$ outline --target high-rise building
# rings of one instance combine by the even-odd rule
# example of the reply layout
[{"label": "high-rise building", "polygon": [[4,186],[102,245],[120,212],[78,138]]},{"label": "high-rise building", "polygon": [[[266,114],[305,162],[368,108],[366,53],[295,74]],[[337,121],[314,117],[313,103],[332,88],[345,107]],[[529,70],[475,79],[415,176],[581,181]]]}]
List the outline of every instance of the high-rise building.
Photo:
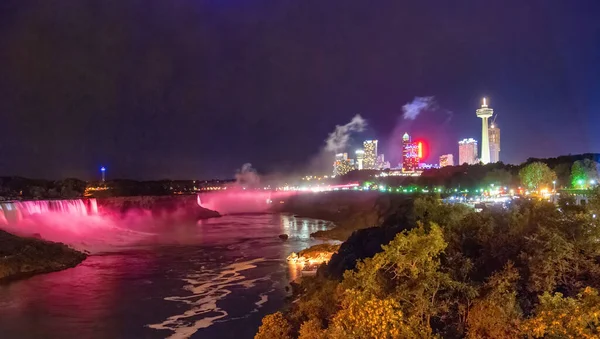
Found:
[{"label": "high-rise building", "polygon": [[378,154],[376,164],[376,169],[381,170],[388,168],[390,168],[389,164],[390,163],[385,161],[385,157],[384,154]]},{"label": "high-rise building", "polygon": [[361,170],[363,169],[364,153],[365,153],[364,150],[360,149],[359,149],[355,151],[356,163],[356,169]]},{"label": "high-rise building", "polygon": [[354,170],[354,163],[353,159],[348,159],[348,157],[347,153],[338,153],[337,155],[336,153],[335,161],[333,165],[333,175],[338,176],[343,175],[353,170]]},{"label": "high-rise building", "polygon": [[492,123],[489,129],[489,137],[490,157],[490,161],[491,163],[495,163],[500,161],[499,152],[500,154],[500,129],[493,123]]},{"label": "high-rise building", "polygon": [[442,167],[450,166],[454,166],[453,154],[446,154],[441,156],[440,157],[439,166]]},{"label": "high-rise building", "polygon": [[486,102],[486,98],[483,98],[483,102],[481,108],[477,109],[476,112],[477,117],[482,118],[482,128],[481,151],[481,163],[486,164],[490,162],[490,150],[488,134],[489,126],[488,120],[493,114],[493,109],[489,108]]},{"label": "high-rise building", "polygon": [[422,144],[419,142],[412,142],[410,136],[406,132],[402,139],[402,167],[403,171],[415,171],[419,166],[422,156]]},{"label": "high-rise building", "polygon": [[458,142],[459,146],[459,165],[466,164],[472,165],[477,163],[477,152],[478,148],[477,145],[477,141],[472,138],[464,139]]},{"label": "high-rise building", "polygon": [[363,144],[364,151],[363,168],[366,169],[375,169],[376,167],[377,155],[378,155],[377,150],[378,141],[376,140],[366,140]]}]

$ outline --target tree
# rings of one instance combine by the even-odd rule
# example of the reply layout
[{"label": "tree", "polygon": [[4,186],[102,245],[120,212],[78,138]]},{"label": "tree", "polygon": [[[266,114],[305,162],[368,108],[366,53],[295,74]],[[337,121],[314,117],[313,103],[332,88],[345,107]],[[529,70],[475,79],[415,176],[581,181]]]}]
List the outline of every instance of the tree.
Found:
[{"label": "tree", "polygon": [[491,184],[498,185],[502,186],[511,184],[513,179],[511,173],[504,169],[497,168],[488,172],[484,178],[483,183],[486,186]]},{"label": "tree", "polygon": [[587,187],[590,183],[592,181],[598,182],[598,163],[592,160],[588,159],[582,159],[574,162],[571,168],[571,183],[573,187],[578,188]]},{"label": "tree", "polygon": [[[432,318],[438,316],[445,306],[444,291],[450,289],[453,283],[447,274],[438,271],[440,264],[440,256],[447,245],[443,238],[443,233],[437,225],[432,224],[428,233],[423,226],[407,232],[401,232],[387,245],[382,246],[384,251],[357,264],[357,271],[346,271],[342,285],[347,291],[361,291],[352,298],[364,298],[364,302],[369,302],[383,308],[378,311],[383,315],[392,309],[403,316],[401,320],[391,319],[389,324],[390,328],[398,328],[391,325],[401,321],[403,325],[403,331],[418,333],[420,337],[428,337],[432,332],[430,325]],[[391,303],[388,298],[396,299],[398,304]],[[351,302],[348,307],[353,307]]]},{"label": "tree", "polygon": [[522,327],[523,334],[536,338],[600,338],[600,297],[597,290],[587,287],[575,298],[566,298],[560,293],[551,294],[547,292],[540,296],[540,303],[536,310],[535,316],[527,320]]},{"label": "tree", "polygon": [[502,271],[495,273],[486,283],[483,289],[483,297],[477,299],[468,314],[468,333],[467,338],[513,338],[518,337],[521,312],[517,301],[516,284],[519,278],[519,274],[512,264],[508,263]]},{"label": "tree", "polygon": [[545,164],[541,162],[534,162],[529,164],[522,168],[519,172],[519,176],[523,185],[528,188],[533,190],[537,190],[543,186],[551,187],[552,183],[556,180],[556,174]]},{"label": "tree", "polygon": [[373,296],[368,293],[355,290],[347,290],[342,305],[342,309],[336,315],[333,320],[329,331],[332,338],[362,338],[366,339],[393,338],[421,338],[430,336],[426,333],[419,335],[410,324],[407,324],[398,301],[392,298],[388,298],[380,299]]},{"label": "tree", "polygon": [[313,319],[303,323],[300,327],[298,339],[327,339],[327,333],[321,327],[320,320]]},{"label": "tree", "polygon": [[257,334],[255,335],[255,339],[291,339],[292,328],[289,322],[285,318],[281,312],[276,312],[276,313],[268,315],[263,318],[262,323]]}]

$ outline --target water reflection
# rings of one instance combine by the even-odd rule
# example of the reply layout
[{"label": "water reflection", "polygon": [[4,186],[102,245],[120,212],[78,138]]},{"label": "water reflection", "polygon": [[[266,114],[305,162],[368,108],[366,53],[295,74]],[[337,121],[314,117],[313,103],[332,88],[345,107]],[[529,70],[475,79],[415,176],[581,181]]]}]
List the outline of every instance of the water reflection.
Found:
[{"label": "water reflection", "polygon": [[315,232],[320,231],[326,230],[331,227],[331,223],[324,221],[316,219],[297,218],[292,215],[280,215],[281,222],[282,228],[282,233],[302,239],[306,240],[310,239],[310,235]]},{"label": "water reflection", "polygon": [[[310,238],[310,233],[329,228],[327,222],[282,215],[260,215],[231,216],[204,221],[196,225],[172,225],[155,244],[129,249],[125,252],[90,257],[78,267],[0,286],[0,338],[163,338],[174,335],[215,338],[251,338],[260,324],[261,317],[282,307],[286,293],[285,287],[290,280],[299,277],[301,266],[293,268],[286,263],[287,255],[320,242]],[[283,232],[291,237],[285,242],[277,237]],[[150,328],[148,324],[159,324]]]}]

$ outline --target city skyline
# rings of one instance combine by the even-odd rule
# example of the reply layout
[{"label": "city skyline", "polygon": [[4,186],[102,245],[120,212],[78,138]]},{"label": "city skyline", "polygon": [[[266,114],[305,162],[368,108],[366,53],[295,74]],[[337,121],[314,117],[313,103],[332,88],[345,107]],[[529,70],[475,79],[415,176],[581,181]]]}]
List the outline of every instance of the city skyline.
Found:
[{"label": "city skyline", "polygon": [[[178,5],[162,1],[105,1],[100,12],[90,0],[53,2],[5,0],[0,5],[0,114],[3,130],[0,134],[0,174],[47,178],[96,178],[100,164],[109,168],[111,178],[162,179],[230,177],[243,163],[251,162],[262,174],[301,171],[319,155],[328,134],[360,112],[369,123],[359,140],[378,139],[386,159],[395,165],[400,160],[401,136],[406,130],[416,139],[428,139],[428,162],[436,163],[441,154],[456,153],[456,142],[466,137],[478,138],[482,123],[473,116],[482,96],[492,99],[503,133],[500,159],[507,163],[520,163],[531,157],[547,157],[598,151],[600,113],[600,46],[595,43],[600,35],[600,2],[589,0],[556,3],[506,1],[466,2],[459,6],[445,2],[430,4],[384,0],[378,3],[337,1],[321,2],[184,2]],[[435,97],[435,105],[416,116],[404,119],[402,107],[416,97]]]}]

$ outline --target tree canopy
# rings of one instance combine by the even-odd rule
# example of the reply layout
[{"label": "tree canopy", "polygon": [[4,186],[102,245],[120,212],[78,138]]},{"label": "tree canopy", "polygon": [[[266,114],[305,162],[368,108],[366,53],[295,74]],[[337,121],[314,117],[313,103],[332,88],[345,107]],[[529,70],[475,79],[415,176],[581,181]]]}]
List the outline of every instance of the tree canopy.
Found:
[{"label": "tree canopy", "polygon": [[[380,227],[384,232],[361,231],[362,240],[356,239],[341,245],[338,255],[356,258],[360,246],[369,246],[380,240],[382,251],[356,262],[340,279],[328,272],[336,267],[324,266],[317,277],[304,279],[299,288],[298,300],[284,313],[264,321],[259,333],[283,333],[267,329],[272,324],[283,327],[285,334],[295,338],[493,338],[600,338],[600,298],[597,293],[600,288],[600,221],[586,208],[559,208],[548,202],[523,200],[504,210],[469,211],[458,205],[446,205],[435,199],[419,198],[412,205],[412,211],[398,209],[399,216],[390,219]],[[386,232],[397,232],[390,241]]]},{"label": "tree canopy", "polygon": [[544,186],[551,187],[553,183],[556,179],[556,174],[545,164],[541,162],[534,162],[529,164],[522,168],[519,172],[519,176],[523,185],[529,189],[536,190]]}]

